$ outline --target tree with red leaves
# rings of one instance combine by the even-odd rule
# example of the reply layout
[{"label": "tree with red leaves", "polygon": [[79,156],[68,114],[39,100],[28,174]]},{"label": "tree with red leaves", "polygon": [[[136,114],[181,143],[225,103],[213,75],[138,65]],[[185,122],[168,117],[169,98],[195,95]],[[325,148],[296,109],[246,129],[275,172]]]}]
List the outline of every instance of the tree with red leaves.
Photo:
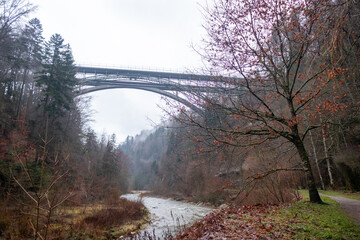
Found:
[{"label": "tree with red leaves", "polygon": [[[192,102],[195,96],[197,103],[204,105],[207,112],[215,118],[217,123],[208,124],[209,120],[202,116],[191,114],[184,110],[180,111],[186,118],[188,122],[207,131],[214,139],[216,144],[222,143],[234,146],[254,146],[280,137],[290,142],[296,150],[301,161],[301,167],[297,167],[278,170],[300,170],[306,173],[310,199],[314,203],[322,203],[316,186],[308,152],[305,147],[306,138],[310,130],[321,126],[331,119],[331,115],[347,107],[340,101],[341,97],[336,91],[341,85],[345,70],[327,60],[325,52],[328,46],[331,35],[331,10],[341,6],[333,1],[323,0],[241,0],[236,1],[222,0],[215,0],[213,6],[205,8],[207,37],[204,57],[211,65],[211,69],[215,77],[214,83],[218,88],[218,93],[191,93]],[[278,171],[271,168],[269,171],[258,175],[263,176]]]}]

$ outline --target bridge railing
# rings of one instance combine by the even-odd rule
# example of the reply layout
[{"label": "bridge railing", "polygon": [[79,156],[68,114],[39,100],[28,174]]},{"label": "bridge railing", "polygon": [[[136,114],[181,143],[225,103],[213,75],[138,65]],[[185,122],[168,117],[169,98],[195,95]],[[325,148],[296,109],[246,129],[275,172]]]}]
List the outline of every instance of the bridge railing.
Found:
[{"label": "bridge railing", "polygon": [[168,68],[150,67],[145,66],[125,65],[104,65],[93,63],[76,63],[76,66],[81,67],[97,68],[106,69],[118,69],[131,70],[140,71],[161,72],[177,73],[182,74],[188,74],[190,73],[202,75],[204,71],[193,69]]}]

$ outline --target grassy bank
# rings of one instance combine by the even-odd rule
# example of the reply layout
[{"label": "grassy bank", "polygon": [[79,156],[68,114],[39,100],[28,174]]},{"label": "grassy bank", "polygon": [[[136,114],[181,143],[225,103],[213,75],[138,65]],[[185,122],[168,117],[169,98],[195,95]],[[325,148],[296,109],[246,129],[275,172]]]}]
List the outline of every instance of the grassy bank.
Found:
[{"label": "grassy bank", "polygon": [[[149,222],[150,214],[142,203],[143,202],[134,202],[124,199],[120,199],[120,202],[112,205],[102,206],[91,213],[71,216],[72,221],[75,222],[76,226],[70,238],[79,239],[116,239],[122,236],[128,236],[132,235],[143,228]],[[66,220],[66,215],[62,218]]]},{"label": "grassy bank", "polygon": [[281,239],[360,239],[360,230],[342,211],[338,203],[327,198],[323,197],[323,200],[329,205],[322,205],[309,203],[307,198],[302,194],[304,196],[303,200],[294,203],[277,206],[262,205],[252,206],[246,206],[221,210],[208,215],[204,220],[196,223],[192,226],[184,231],[181,235],[177,236],[177,239],[191,239],[211,237],[215,239],[223,238],[242,239],[240,238],[249,239],[261,238]]},{"label": "grassy bank", "polygon": [[[136,202],[132,202],[125,199],[121,199],[114,204],[96,204],[84,206],[64,206],[60,207],[54,211],[51,222],[48,226],[48,234],[47,239],[116,239],[122,236],[129,236],[134,234],[146,226],[150,218],[150,214],[141,201]],[[28,220],[26,220],[27,216],[23,216],[19,219],[19,212],[12,210],[2,209],[0,225],[1,225],[0,238],[11,239],[28,239],[32,237],[32,232],[31,227],[27,224]]]},{"label": "grassy bank", "polygon": [[297,234],[293,235],[295,239],[360,239],[360,230],[354,223],[342,210],[337,202],[325,197],[322,197],[323,201],[329,205],[310,204],[307,196],[307,192],[302,192],[303,200],[292,204],[287,208],[280,211],[275,215],[278,219],[279,222],[285,223],[290,221],[291,229]]},{"label": "grassy bank", "polygon": [[325,194],[331,196],[343,197],[351,199],[359,200],[360,202],[360,194],[358,193],[345,192],[335,191],[323,190],[319,190],[320,193]]}]

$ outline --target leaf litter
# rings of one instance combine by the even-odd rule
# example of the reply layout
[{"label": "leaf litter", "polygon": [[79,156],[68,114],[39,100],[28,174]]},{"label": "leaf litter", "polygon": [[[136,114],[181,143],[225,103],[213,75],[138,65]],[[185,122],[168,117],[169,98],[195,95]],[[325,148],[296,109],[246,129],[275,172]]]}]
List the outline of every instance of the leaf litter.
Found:
[{"label": "leaf litter", "polygon": [[259,204],[254,206],[244,206],[237,208],[234,207],[215,211],[206,216],[203,220],[197,222],[177,236],[172,239],[204,239],[202,240],[211,239],[293,239],[295,233],[290,225],[296,222],[295,217],[286,222],[279,222],[275,213],[276,213],[286,206],[265,205]]}]

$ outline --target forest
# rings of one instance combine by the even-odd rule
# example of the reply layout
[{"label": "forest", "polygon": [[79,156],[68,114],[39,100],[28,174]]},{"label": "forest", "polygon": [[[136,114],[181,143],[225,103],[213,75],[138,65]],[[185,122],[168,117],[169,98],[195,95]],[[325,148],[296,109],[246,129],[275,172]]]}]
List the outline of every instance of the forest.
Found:
[{"label": "forest", "polygon": [[147,213],[141,202],[130,202],[118,197],[132,190],[150,190],[152,194],[197,202],[205,202],[217,206],[227,203],[238,205],[259,204],[278,204],[292,202],[299,198],[298,189],[307,189],[311,203],[323,203],[318,189],[360,192],[360,1],[337,0],[299,1],[268,1],[248,0],[238,1],[216,0],[213,6],[204,7],[206,36],[203,48],[198,51],[209,65],[205,72],[214,78],[208,85],[217,88],[215,92],[182,92],[184,97],[203,111],[195,112],[177,102],[167,100],[167,106],[164,110],[168,117],[167,122],[150,131],[144,131],[136,136],[129,136],[120,146],[116,142],[116,136],[98,136],[88,125],[91,115],[89,109],[90,97],[75,95],[79,85],[71,47],[60,34],[54,33],[50,39],[44,39],[41,22],[36,18],[27,20],[36,7],[25,0],[1,0],[0,32],[0,236],[9,239],[79,239],[94,238],[103,232],[95,227],[121,224],[130,219],[135,221],[146,218]]},{"label": "forest", "polygon": [[[87,127],[89,117],[88,98],[76,96],[75,91],[78,84],[76,77],[76,69],[70,46],[59,34],[54,34],[47,40],[42,37],[42,25],[38,19],[24,20],[36,8],[26,1],[14,0],[12,1],[1,1],[0,32],[0,192],[0,236],[13,239],[25,238],[44,239],[55,234],[64,237],[59,229],[49,228],[50,223],[63,224],[64,218],[57,210],[59,206],[84,206],[83,214],[98,202],[106,205],[105,210],[118,203],[120,194],[128,191],[128,175],[129,159],[117,148],[115,136],[96,136],[93,130]],[[64,227],[68,235],[74,234]]]}]

